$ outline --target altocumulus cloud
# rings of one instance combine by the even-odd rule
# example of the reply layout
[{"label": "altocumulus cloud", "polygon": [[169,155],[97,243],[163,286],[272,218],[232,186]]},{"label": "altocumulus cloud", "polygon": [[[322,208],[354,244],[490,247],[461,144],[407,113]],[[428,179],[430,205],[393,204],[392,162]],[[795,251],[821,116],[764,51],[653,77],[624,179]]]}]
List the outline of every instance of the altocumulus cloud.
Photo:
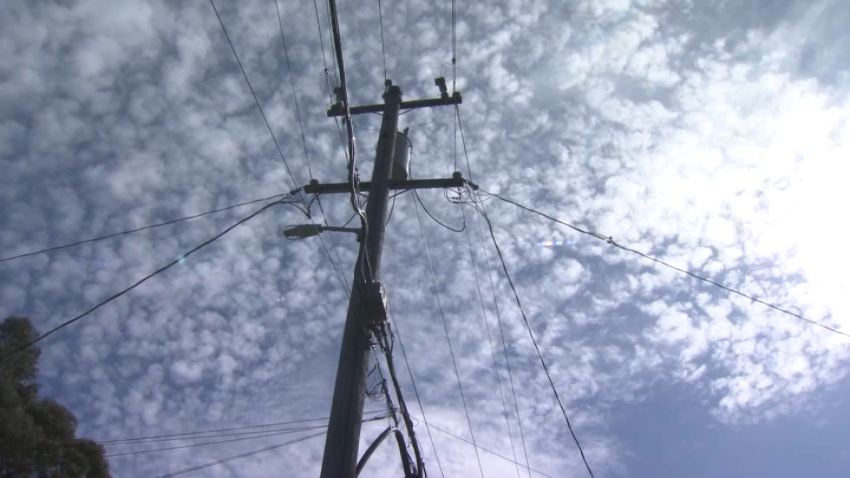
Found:
[{"label": "altocumulus cloud", "polygon": [[[850,129],[846,13],[839,1],[706,4],[686,1],[620,0],[560,2],[516,1],[457,4],[457,88],[465,94],[461,112],[473,178],[482,186],[768,301],[794,307],[803,315],[841,329],[850,325],[839,205],[846,204]],[[7,2],[1,7],[0,164],[0,241],[4,257],[288,191],[293,187],[208,2]],[[849,343],[843,338],[715,290],[494,200],[486,203],[500,244],[558,389],[597,476],[632,476],[636,459],[662,456],[641,447],[642,435],[626,426],[641,406],[678,389],[702,412],[704,429],[751,430],[819,408],[846,376]],[[105,439],[327,416],[347,296],[317,239],[284,243],[280,227],[307,221],[296,209],[277,206],[76,325],[44,342],[40,378],[44,393],[63,401],[79,418],[81,435]],[[42,332],[139,279],[250,212],[251,206],[212,217],[1,264],[0,314],[28,315]],[[505,388],[511,434],[519,461],[524,459],[483,252],[496,267],[495,250],[479,234],[476,216],[465,210],[474,255],[462,237],[423,219],[476,439],[481,445],[512,458],[498,385]],[[387,236],[384,276],[429,422],[470,439],[410,196],[398,196]],[[217,6],[290,167],[301,184],[309,179],[273,2],[220,2]],[[536,357],[507,283],[494,266],[495,287],[531,466],[555,476],[581,476],[585,473]],[[345,161],[335,124],[325,116],[328,100],[314,6],[303,2],[279,2],[314,177],[326,182],[345,180]],[[450,4],[383,1],[388,74],[410,99],[434,96],[433,78],[452,71]],[[380,102],[383,72],[377,2],[339,2],[351,94],[356,104]],[[409,113],[400,124],[411,127],[416,177],[445,177],[455,169],[455,116],[447,109]],[[317,475],[322,451],[321,437],[206,471],[210,476],[256,476]],[[116,476],[153,475],[284,441],[272,438],[111,459]],[[479,470],[472,448],[435,430],[434,439],[446,476],[472,476]],[[355,118],[361,177],[369,176],[377,118]],[[438,192],[421,192],[422,201],[444,222],[459,226],[464,214]],[[349,282],[357,244],[341,235],[325,242]],[[398,475],[397,453],[383,446],[368,468],[376,477]],[[339,225],[352,215],[347,196],[323,198],[328,220]],[[515,476],[513,465],[482,451],[486,476]],[[472,267],[481,284],[498,370],[495,374]],[[421,419],[417,428],[431,474],[439,471]],[[330,55],[326,12],[318,5],[326,56]],[[385,424],[365,424],[361,449]],[[420,420],[421,414],[405,377],[406,398]],[[538,248],[541,240],[570,241],[561,248]],[[458,139],[457,168],[469,174]]]}]

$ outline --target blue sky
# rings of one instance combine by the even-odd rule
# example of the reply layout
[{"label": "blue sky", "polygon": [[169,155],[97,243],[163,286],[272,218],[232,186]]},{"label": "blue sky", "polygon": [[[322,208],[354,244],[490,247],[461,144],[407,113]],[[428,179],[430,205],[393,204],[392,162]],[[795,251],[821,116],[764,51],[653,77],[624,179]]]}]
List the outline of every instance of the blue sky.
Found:
[{"label": "blue sky", "polygon": [[[458,2],[457,85],[474,179],[486,188],[841,330],[850,328],[844,244],[850,149],[850,40],[845,26],[850,18],[842,2],[637,0]],[[850,458],[846,443],[849,340],[657,266],[502,203],[487,203],[500,245],[565,405],[597,477],[842,476]],[[293,187],[208,2],[113,1],[3,2],[0,18],[0,248],[4,257],[289,191]],[[42,342],[41,390],[69,407],[79,419],[79,433],[99,440],[328,416],[347,297],[317,239],[284,241],[281,228],[306,221],[295,208],[276,207],[113,303]],[[168,227],[0,264],[0,315],[27,315],[44,332],[176,258],[253,210],[248,207]],[[487,448],[512,457],[496,376],[508,381],[499,338],[495,373],[472,270],[484,281],[486,320],[497,326],[482,246],[495,258],[471,221],[472,259],[464,237],[423,219],[476,439]],[[384,277],[429,422],[470,439],[410,196],[398,197],[385,244]],[[215,3],[299,186],[309,178],[273,1]],[[558,478],[586,476],[503,276],[493,270],[531,466]],[[451,75],[451,2],[383,1],[388,74],[410,100],[435,96],[434,77]],[[313,3],[281,1],[282,18],[314,177],[326,183],[345,180],[345,160],[334,121],[324,115],[329,102]],[[340,1],[339,8],[352,104],[379,103],[384,81],[377,1]],[[410,127],[416,177],[446,177],[456,168],[452,110],[419,110],[401,117],[400,127]],[[280,437],[112,459],[116,476],[150,476],[274,444]],[[293,476],[316,476],[324,441],[319,438],[202,472],[207,476],[279,476],[282,465]],[[447,476],[474,476],[479,470],[472,447],[436,431],[433,440]],[[355,118],[361,178],[370,177],[378,116]],[[420,194],[431,211],[449,225],[461,225],[461,211],[436,190]],[[333,258],[349,281],[357,249],[352,237],[337,235]],[[369,463],[372,476],[398,476],[397,452],[385,445]],[[347,196],[322,198],[328,221],[338,226],[352,215]],[[482,452],[486,476],[516,476],[513,464]],[[520,462],[524,461],[512,399],[508,396],[509,426]],[[428,470],[438,477],[433,450],[420,423]],[[318,2],[326,56],[331,61],[325,6]],[[364,424],[362,448],[386,425]],[[406,375],[401,381],[415,414],[422,417]],[[557,249],[536,246],[543,240],[574,241]],[[467,175],[460,144],[457,161]]]}]

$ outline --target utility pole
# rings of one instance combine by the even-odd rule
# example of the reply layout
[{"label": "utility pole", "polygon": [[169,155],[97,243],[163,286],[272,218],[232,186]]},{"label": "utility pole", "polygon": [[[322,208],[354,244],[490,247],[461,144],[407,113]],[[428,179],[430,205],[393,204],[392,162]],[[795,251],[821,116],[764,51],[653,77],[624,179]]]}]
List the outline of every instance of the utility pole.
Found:
[{"label": "utility pole", "polygon": [[[370,191],[365,213],[365,230],[360,233],[360,247],[343,335],[320,478],[355,478],[358,466],[359,442],[368,370],[368,359],[372,344],[372,333],[387,321],[387,304],[385,290],[381,281],[382,248],[385,231],[389,189],[461,188],[466,184],[458,171],[450,178],[410,180],[391,179],[397,138],[399,111],[403,109],[457,105],[462,103],[461,93],[447,94],[444,78],[435,80],[441,92],[440,98],[403,102],[401,88],[387,79],[383,107],[376,105],[349,108],[351,115],[384,111],[371,182],[359,182],[359,190]],[[320,184],[316,179],[303,189],[308,194],[351,193],[352,184]],[[422,477],[421,461],[412,467],[402,446],[402,459],[407,477]],[[343,107],[337,102],[328,112],[328,116],[343,116]],[[310,231],[292,230],[293,235],[311,235],[322,231],[314,227]],[[396,431],[401,445],[403,441],[400,432]],[[363,457],[364,464],[371,452]],[[416,469],[416,475],[411,474],[411,468]]]},{"label": "utility pole", "polygon": [[380,281],[381,261],[387,211],[388,188],[396,142],[398,117],[402,94],[400,86],[388,86],[384,96],[383,116],[366,212],[367,229],[361,243],[360,252],[355,270],[349,305],[344,329],[321,473],[321,478],[353,478],[356,470],[371,339],[370,322],[375,319],[370,313],[377,300],[384,303]]}]

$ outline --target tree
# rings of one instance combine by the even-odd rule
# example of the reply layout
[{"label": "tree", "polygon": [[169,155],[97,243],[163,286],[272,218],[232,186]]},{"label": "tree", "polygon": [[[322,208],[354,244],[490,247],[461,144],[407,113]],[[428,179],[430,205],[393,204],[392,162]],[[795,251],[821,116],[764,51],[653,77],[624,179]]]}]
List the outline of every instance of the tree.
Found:
[{"label": "tree", "polygon": [[[77,421],[73,414],[53,399],[39,398],[36,377],[40,348],[32,346],[4,359],[0,366],[0,477],[47,478],[100,478],[111,477],[103,446],[91,440],[75,437]],[[26,317],[9,317],[0,324],[0,357],[37,338],[39,334]]]}]

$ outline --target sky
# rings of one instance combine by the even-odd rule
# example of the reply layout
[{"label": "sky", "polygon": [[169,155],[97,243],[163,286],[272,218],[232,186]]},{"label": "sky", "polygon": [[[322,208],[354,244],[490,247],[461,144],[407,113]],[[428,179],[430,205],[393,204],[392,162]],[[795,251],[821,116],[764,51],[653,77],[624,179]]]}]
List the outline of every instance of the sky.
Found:
[{"label": "sky", "polygon": [[[842,331],[850,331],[846,209],[850,168],[850,14],[841,1],[517,0],[457,3],[456,82],[452,73],[451,2],[381,0],[387,76],[402,88],[405,100],[436,97],[438,75],[463,94],[461,112],[471,176],[450,108],[416,110],[401,117],[399,127],[409,127],[415,177],[447,177],[457,169],[486,189]],[[846,476],[850,340],[657,265],[497,200],[485,204],[530,325],[596,477],[833,477]],[[208,1],[4,1],[0,7],[0,254],[6,257],[287,192],[294,187]],[[282,228],[309,221],[298,209],[279,204],[110,304],[41,342],[40,392],[63,403],[79,418],[78,435],[100,440],[328,417],[348,296],[333,267],[350,284],[358,244],[350,234],[324,233],[333,264],[317,238],[287,242]],[[411,194],[398,196],[386,235],[382,274],[425,413],[424,418],[398,350],[395,361],[431,476],[464,477],[481,475],[473,446],[436,430],[429,441],[424,420],[451,432],[477,444],[555,477],[587,477],[488,236],[483,239],[473,209],[448,202],[440,190],[419,195],[436,218],[465,232],[451,232],[422,215],[437,284],[433,287]],[[313,3],[280,0],[280,26],[273,1],[216,0],[216,5],[298,187],[313,179],[344,182],[347,166],[336,123],[328,117],[327,79],[336,84],[325,3]],[[0,263],[0,315],[27,315],[41,332],[46,331],[132,284],[258,208],[257,204],[194,220],[55,252]],[[353,105],[380,103],[384,79],[378,1],[338,1],[349,93]],[[214,477],[317,476],[325,440],[317,438],[195,473]],[[153,476],[279,443],[285,436],[109,459],[115,476]],[[380,117],[367,114],[354,119],[360,178],[370,178]],[[397,448],[384,444],[371,459],[363,476],[401,476]],[[329,224],[341,225],[353,214],[348,195],[326,195],[321,200]],[[485,477],[517,477],[515,464],[480,450]],[[467,422],[444,330],[448,329],[470,418]],[[363,424],[361,452],[387,424],[383,421]],[[152,448],[109,446],[109,453]],[[538,247],[539,241],[562,241],[561,247]],[[506,340],[498,333],[496,304]],[[299,104],[307,155],[296,112]],[[445,329],[434,292],[445,310]]]}]

